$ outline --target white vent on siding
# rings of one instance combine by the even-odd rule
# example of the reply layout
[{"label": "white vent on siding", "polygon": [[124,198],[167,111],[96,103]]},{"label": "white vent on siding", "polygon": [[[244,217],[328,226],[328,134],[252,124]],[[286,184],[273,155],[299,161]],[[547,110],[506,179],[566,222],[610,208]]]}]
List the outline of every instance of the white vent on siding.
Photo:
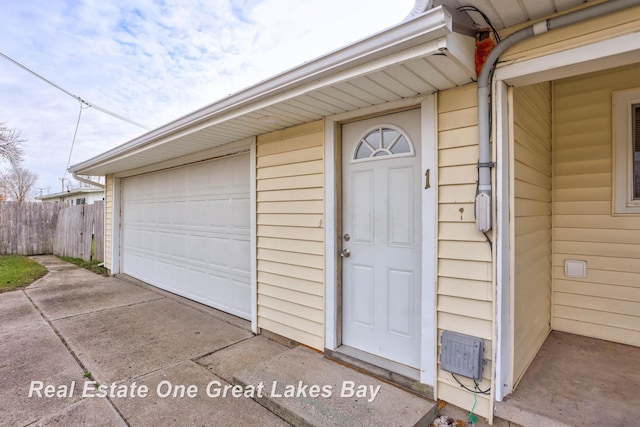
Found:
[{"label": "white vent on siding", "polygon": [[587,270],[586,261],[576,260],[565,260],[565,276],[575,278],[586,278]]}]

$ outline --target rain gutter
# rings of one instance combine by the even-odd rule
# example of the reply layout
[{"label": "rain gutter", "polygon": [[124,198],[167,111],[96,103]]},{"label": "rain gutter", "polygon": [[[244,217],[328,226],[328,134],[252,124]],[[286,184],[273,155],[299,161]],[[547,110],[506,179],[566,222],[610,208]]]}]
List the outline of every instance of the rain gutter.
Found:
[{"label": "rain gutter", "polygon": [[72,174],[73,178],[81,182],[100,188],[104,189],[105,185],[98,182],[92,181],[87,178],[82,177],[78,175],[76,171],[73,171]]}]

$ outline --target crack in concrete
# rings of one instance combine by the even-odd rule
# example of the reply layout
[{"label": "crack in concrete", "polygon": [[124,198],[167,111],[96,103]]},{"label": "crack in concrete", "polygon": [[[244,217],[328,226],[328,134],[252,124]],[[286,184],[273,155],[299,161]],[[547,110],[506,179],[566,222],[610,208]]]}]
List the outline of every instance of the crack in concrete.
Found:
[{"label": "crack in concrete", "polygon": [[159,297],[143,301],[135,302],[127,304],[110,307],[101,309],[97,309],[87,312],[83,313],[79,313],[63,317],[54,318],[49,321],[56,322],[60,320],[72,319],[77,317],[86,316],[95,313],[100,313],[112,310],[126,307],[130,307],[141,304],[149,302],[156,301],[166,298],[167,297],[159,296]]},{"label": "crack in concrete", "polygon": [[[71,355],[81,368],[84,373],[88,372],[91,374],[87,377],[90,379],[97,382],[97,381],[89,371],[76,353],[72,349],[66,340],[59,331],[52,323],[44,314],[40,308],[31,298],[26,292],[25,290],[22,290],[23,293],[29,301],[38,312],[47,324],[53,331]],[[111,406],[122,420],[128,427],[132,427],[127,420],[120,411],[110,398],[108,396],[105,397]]]}]

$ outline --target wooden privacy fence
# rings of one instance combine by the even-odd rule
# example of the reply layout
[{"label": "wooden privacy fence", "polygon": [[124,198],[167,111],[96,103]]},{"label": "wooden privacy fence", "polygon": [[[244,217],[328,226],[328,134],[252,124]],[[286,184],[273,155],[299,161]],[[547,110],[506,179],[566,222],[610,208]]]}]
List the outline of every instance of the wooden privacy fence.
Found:
[{"label": "wooden privacy fence", "polygon": [[66,256],[88,260],[104,260],[104,201],[98,201],[91,205],[79,205],[70,207],[63,203],[43,202],[6,202],[0,202],[0,255],[7,255],[11,254],[26,255],[54,254],[60,256]]},{"label": "wooden privacy fence", "polygon": [[65,256],[83,259],[87,261],[92,259],[104,261],[104,201],[98,201],[91,204],[85,204],[69,207],[61,211],[57,220],[56,236],[53,253],[58,256]]},{"label": "wooden privacy fence", "polygon": [[64,204],[49,202],[22,202],[2,201],[0,205],[0,255],[30,255],[49,254],[53,253],[55,237],[59,211],[65,208]]}]

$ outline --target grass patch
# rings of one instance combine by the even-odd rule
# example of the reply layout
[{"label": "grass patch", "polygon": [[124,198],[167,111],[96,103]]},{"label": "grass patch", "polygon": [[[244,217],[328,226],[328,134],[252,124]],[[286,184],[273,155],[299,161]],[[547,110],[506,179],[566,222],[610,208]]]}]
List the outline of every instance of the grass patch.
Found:
[{"label": "grass patch", "polygon": [[47,274],[48,270],[40,264],[33,260],[25,256],[15,255],[5,255],[0,257],[0,292],[9,291],[25,287]]},{"label": "grass patch", "polygon": [[78,266],[86,269],[100,275],[107,276],[109,275],[109,270],[103,266],[99,266],[103,262],[95,260],[89,261],[85,261],[79,258],[65,257],[61,257],[61,259],[67,262],[72,263]]}]

